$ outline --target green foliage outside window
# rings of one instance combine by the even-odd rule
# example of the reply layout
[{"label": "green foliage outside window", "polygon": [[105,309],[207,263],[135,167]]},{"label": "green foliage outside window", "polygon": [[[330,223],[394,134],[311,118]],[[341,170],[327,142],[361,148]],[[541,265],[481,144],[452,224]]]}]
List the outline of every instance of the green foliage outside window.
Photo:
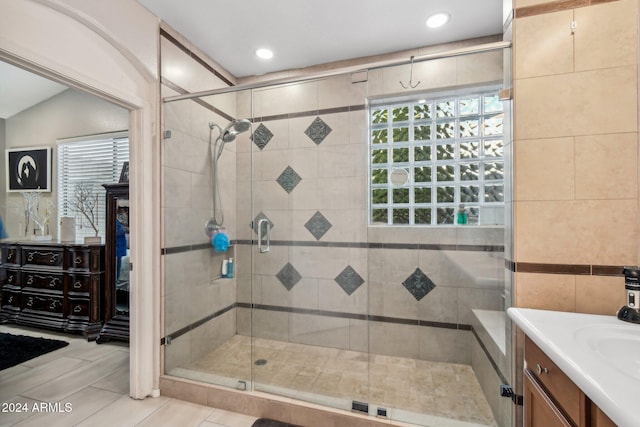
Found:
[{"label": "green foliage outside window", "polygon": [[[372,107],[370,111],[371,221],[377,223],[411,225],[447,225],[455,223],[460,204],[465,204],[467,212],[477,218],[485,205],[504,204],[504,145],[503,141],[504,115],[502,103],[495,92],[479,94],[445,96],[417,101],[397,102]],[[389,173],[399,168],[409,172],[406,183],[395,175],[391,182]]]}]

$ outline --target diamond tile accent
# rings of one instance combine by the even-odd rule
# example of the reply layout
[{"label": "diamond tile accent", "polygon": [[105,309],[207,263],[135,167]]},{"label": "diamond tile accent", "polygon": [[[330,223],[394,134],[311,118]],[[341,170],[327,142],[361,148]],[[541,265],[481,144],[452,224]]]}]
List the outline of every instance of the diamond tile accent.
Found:
[{"label": "diamond tile accent", "polygon": [[264,148],[274,136],[270,130],[262,123],[254,130],[253,136],[252,134],[252,139],[255,145],[261,150],[265,149]]},{"label": "diamond tile accent", "polygon": [[288,166],[280,175],[277,179],[277,181],[287,193],[291,193],[292,191],[298,184],[302,179],[296,172],[294,169]]},{"label": "diamond tile accent", "polygon": [[292,264],[288,262],[276,275],[276,276],[289,292],[293,287],[293,286],[299,282],[302,278],[296,269],[294,268]]},{"label": "diamond tile accent", "polygon": [[305,226],[312,235],[318,240],[332,227],[332,224],[318,211],[306,222]]},{"label": "diamond tile accent", "polygon": [[408,277],[402,284],[414,297],[418,301],[419,301],[436,287],[436,286],[429,277],[424,274],[418,267],[413,274]]},{"label": "diamond tile accent", "polygon": [[364,283],[364,279],[349,265],[334,279],[346,293],[350,295],[359,287]]},{"label": "diamond tile accent", "polygon": [[[250,226],[257,235],[258,233],[258,224],[261,219],[266,219],[270,222],[272,230],[275,227],[272,221],[262,212],[260,212],[255,218],[251,224],[250,225]],[[264,234],[264,229],[263,232]]]},{"label": "diamond tile accent", "polygon": [[319,145],[326,137],[332,130],[320,117],[316,117],[316,119],[312,123],[306,130],[305,133],[315,144]]}]

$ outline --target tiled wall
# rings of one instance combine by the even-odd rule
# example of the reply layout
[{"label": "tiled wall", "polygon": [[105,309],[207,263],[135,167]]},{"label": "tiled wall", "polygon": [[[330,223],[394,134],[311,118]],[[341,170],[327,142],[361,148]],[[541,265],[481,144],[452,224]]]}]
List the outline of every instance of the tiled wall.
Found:
[{"label": "tiled wall", "polygon": [[515,178],[514,202],[515,306],[613,315],[624,303],[623,280],[620,266],[638,264],[638,42],[638,4],[635,0],[570,2],[521,1],[515,1],[514,42],[514,91],[515,119],[514,138]]},{"label": "tiled wall", "polygon": [[[164,372],[181,375],[175,368],[185,367],[236,333],[293,342],[413,358],[471,364],[481,339],[472,335],[473,309],[502,311],[505,290],[504,233],[503,226],[421,228],[368,226],[367,99],[407,94],[399,84],[410,72],[409,65],[374,70],[354,84],[350,75],[316,81],[163,104],[163,130],[172,132],[163,139],[164,291],[163,295],[165,336]],[[211,215],[212,174],[208,160],[209,121],[223,126],[233,118],[252,118],[253,129],[225,147],[219,177],[227,230],[235,244],[226,255],[215,254],[204,238],[203,225]],[[492,52],[415,64],[414,79],[422,82],[416,91],[449,89],[479,83],[503,82],[503,52]],[[230,76],[218,75],[188,52],[188,43],[170,31],[161,37],[163,96],[231,85]],[[255,245],[257,221],[266,217],[272,224],[270,253],[258,254]],[[416,55],[497,41],[497,36],[414,51]],[[231,255],[236,259],[236,279],[218,279],[221,260]],[[485,349],[485,371],[492,369]]]},{"label": "tiled wall", "polygon": [[[171,341],[165,348],[165,372],[187,365],[234,333],[353,350],[467,364],[471,362],[471,309],[503,310],[504,277],[504,232],[502,226],[475,228],[437,228],[369,227],[367,223],[367,98],[406,94],[398,83],[410,73],[408,65],[371,71],[364,82],[353,83],[350,75],[316,81],[163,104],[163,130],[172,132],[163,139],[164,296],[165,336]],[[224,126],[231,118],[253,118],[252,133],[242,134],[224,149],[219,177],[228,234],[237,244],[225,255],[215,254],[207,244],[202,227],[211,214],[212,175],[208,157],[209,121]],[[502,82],[503,55],[500,51],[415,64],[414,78],[423,82],[418,90],[449,89],[474,83]],[[163,96],[225,86],[228,76],[215,76],[188,54],[175,33],[162,35]],[[259,256],[251,241],[256,239],[256,224],[260,218],[268,218],[272,224],[270,253]],[[236,278],[232,280],[217,278],[223,256],[236,258]],[[488,38],[440,47],[446,49],[497,41]],[[172,72],[182,66],[183,74]]]},{"label": "tiled wall", "polygon": [[[162,292],[164,333],[166,343],[164,356],[165,372],[170,372],[177,367],[185,367],[235,334],[236,318],[233,307],[236,301],[235,279],[220,279],[222,260],[233,256],[235,248],[231,246],[226,254],[214,252],[204,231],[205,222],[212,216],[213,177],[210,160],[209,123],[214,122],[224,128],[230,118],[226,112],[235,112],[235,96],[221,96],[206,102],[186,100],[163,104],[162,176],[163,180],[162,205],[164,226],[163,247],[164,284]],[[169,96],[228,85],[225,76],[215,76],[210,65],[198,62],[195,57],[183,49],[184,43],[176,40],[174,33],[164,32],[161,38],[162,60],[162,97]],[[235,185],[235,148],[229,144],[221,157],[219,177],[221,190]],[[235,239],[235,192],[223,190],[222,195],[227,230],[231,239]],[[219,135],[215,129],[212,135],[214,139]]]},{"label": "tiled wall", "polygon": [[[238,95],[238,117],[254,117],[253,141],[238,143],[238,194],[248,194],[255,179],[254,206],[238,198],[238,238],[242,244],[256,237],[256,231],[248,225],[266,217],[272,224],[270,253],[259,255],[245,243],[238,246],[238,332],[267,338],[392,355],[470,364],[469,331],[471,308],[501,310],[504,279],[503,228],[439,228],[367,227],[367,112],[364,106],[366,98],[403,94],[399,82],[409,74],[408,65],[369,72],[367,82],[352,83],[350,75],[323,80],[257,90],[251,99],[247,93]],[[478,55],[438,60],[419,64],[414,69],[414,79],[424,82],[418,90],[449,88],[473,83],[502,81],[502,51]],[[249,270],[252,261],[255,267],[254,286],[252,291]],[[251,329],[249,305],[257,304]],[[368,336],[366,332],[366,314],[371,321]]]}]

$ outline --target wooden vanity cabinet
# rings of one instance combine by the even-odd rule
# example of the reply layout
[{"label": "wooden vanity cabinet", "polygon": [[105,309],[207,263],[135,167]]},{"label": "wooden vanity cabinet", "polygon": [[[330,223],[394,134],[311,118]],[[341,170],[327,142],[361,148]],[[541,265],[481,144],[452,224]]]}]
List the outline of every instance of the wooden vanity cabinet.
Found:
[{"label": "wooden vanity cabinet", "polygon": [[525,336],[525,352],[526,368],[524,372],[524,421],[525,427],[611,427],[615,425],[557,366],[535,343]]}]

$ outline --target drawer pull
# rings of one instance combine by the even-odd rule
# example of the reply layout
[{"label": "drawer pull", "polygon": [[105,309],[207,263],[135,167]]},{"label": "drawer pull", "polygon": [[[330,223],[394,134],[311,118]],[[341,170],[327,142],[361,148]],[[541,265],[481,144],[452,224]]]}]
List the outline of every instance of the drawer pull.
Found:
[{"label": "drawer pull", "polygon": [[538,375],[544,374],[549,372],[547,368],[543,368],[540,364],[536,364],[536,371]]},{"label": "drawer pull", "polygon": [[78,313],[82,311],[82,307],[80,305],[76,305],[73,310],[75,312],[73,313]]},{"label": "drawer pull", "polygon": [[74,288],[77,289],[81,288],[82,287],[82,283],[80,281],[76,281],[73,285]]}]

